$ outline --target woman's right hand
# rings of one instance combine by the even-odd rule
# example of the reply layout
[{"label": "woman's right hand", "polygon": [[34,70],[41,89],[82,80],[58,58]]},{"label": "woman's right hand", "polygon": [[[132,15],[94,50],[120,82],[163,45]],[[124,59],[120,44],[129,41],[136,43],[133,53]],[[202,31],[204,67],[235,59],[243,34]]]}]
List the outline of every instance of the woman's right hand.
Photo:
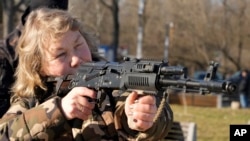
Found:
[{"label": "woman's right hand", "polygon": [[89,89],[85,87],[74,87],[63,99],[62,97],[61,106],[65,116],[69,120],[76,118],[78,118],[84,120],[88,119],[88,117],[91,113],[92,115],[92,109],[94,108],[95,104],[96,103],[90,102],[89,103],[88,98],[95,99],[96,99],[96,92],[93,90]]}]

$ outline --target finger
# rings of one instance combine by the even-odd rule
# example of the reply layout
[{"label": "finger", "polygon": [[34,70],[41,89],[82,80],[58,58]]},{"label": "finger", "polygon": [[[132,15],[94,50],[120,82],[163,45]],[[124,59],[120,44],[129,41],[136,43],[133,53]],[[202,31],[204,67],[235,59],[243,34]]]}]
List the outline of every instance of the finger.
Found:
[{"label": "finger", "polygon": [[86,115],[90,115],[92,113],[92,109],[90,109],[87,107],[80,105],[76,107],[78,108],[77,109]]},{"label": "finger", "polygon": [[143,95],[145,96],[140,96],[138,99],[138,103],[147,104],[155,105],[156,104],[156,100],[155,96],[151,95]]},{"label": "finger", "polygon": [[92,110],[86,107],[81,105],[77,105],[77,106],[74,111],[76,113],[76,117],[82,119],[86,118],[87,117],[92,114]]},{"label": "finger", "polygon": [[148,122],[140,120],[134,119],[133,122],[134,122],[135,130],[141,131],[145,131],[153,126],[153,122]]},{"label": "finger", "polygon": [[86,98],[89,103],[97,103],[98,101],[98,99],[87,97],[89,96],[84,96],[82,97]]},{"label": "finger", "polygon": [[77,98],[77,100],[78,104],[84,106],[89,109],[93,109],[95,105],[95,103],[89,102],[88,98],[80,96]]},{"label": "finger", "polygon": [[131,94],[129,94],[127,98],[125,103],[128,105],[134,104],[134,103],[138,96],[137,92],[131,92]]},{"label": "finger", "polygon": [[151,114],[155,114],[157,112],[157,108],[156,105],[144,104],[137,103],[133,105],[133,108],[134,112],[146,113]]},{"label": "finger", "polygon": [[87,87],[75,87],[74,89],[76,90],[78,94],[82,96],[86,96],[92,98],[92,99],[96,99],[96,92],[94,90],[86,88]]},{"label": "finger", "polygon": [[75,113],[75,117],[83,120],[87,120],[89,115],[91,114],[86,114],[86,110],[84,109],[79,109],[78,107],[76,111],[75,109],[74,115]]},{"label": "finger", "polygon": [[153,121],[155,114],[151,114],[145,113],[134,112],[133,114],[133,118],[136,119],[147,122],[153,122]]},{"label": "finger", "polygon": [[125,104],[125,112],[127,116],[131,116],[132,115],[133,107],[134,102],[137,97],[138,96],[136,92],[132,92],[131,95],[130,93],[126,99]]}]

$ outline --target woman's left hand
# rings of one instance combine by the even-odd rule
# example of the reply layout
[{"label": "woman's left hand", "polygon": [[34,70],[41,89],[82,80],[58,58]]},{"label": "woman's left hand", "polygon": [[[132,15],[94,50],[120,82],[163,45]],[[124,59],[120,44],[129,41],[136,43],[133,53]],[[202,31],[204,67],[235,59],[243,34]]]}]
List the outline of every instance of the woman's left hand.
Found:
[{"label": "woman's left hand", "polygon": [[127,117],[128,121],[128,124],[131,129],[140,131],[144,131],[152,127],[153,125],[153,120],[156,114],[157,110],[156,102],[156,98],[154,96],[150,95],[138,95],[138,93],[134,91],[127,97],[125,104],[125,113]]}]

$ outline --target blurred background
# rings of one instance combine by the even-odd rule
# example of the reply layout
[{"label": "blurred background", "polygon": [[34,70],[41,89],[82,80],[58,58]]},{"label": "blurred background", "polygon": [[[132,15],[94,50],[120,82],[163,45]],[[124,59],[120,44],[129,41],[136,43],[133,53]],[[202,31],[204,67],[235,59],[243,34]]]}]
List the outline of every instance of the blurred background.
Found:
[{"label": "blurred background", "polygon": [[[249,55],[250,30],[249,26],[250,20],[249,14],[250,10],[250,0],[158,0],[69,0],[69,11],[81,20],[87,28],[97,36],[100,42],[99,50],[111,61],[118,60],[124,56],[128,56],[140,58],[163,59],[168,59],[171,65],[179,65],[188,67],[191,76],[197,71],[204,71],[211,60],[216,61],[220,64],[219,71],[224,78],[243,68],[249,68]],[[20,17],[30,0],[1,0],[0,13],[0,38],[6,37],[15,27],[20,20]]]}]

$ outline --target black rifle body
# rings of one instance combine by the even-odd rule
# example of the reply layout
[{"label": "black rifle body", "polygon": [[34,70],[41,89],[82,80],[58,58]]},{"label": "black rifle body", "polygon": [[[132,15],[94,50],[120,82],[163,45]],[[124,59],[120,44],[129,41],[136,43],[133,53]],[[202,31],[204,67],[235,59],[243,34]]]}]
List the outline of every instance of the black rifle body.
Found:
[{"label": "black rifle body", "polygon": [[[146,93],[155,94],[165,91],[169,89],[178,90],[182,90],[186,92],[193,92],[202,94],[215,93],[233,93],[237,87],[229,81],[218,81],[211,78],[202,80],[196,80],[187,78],[187,70],[185,67],[175,66],[169,66],[166,61],[156,61],[148,60],[132,59],[128,58],[121,62],[91,62],[85,63],[81,65],[78,71],[71,81],[69,88],[80,86],[87,87],[98,91],[105,90],[122,90],[126,91],[141,90]],[[214,76],[215,71],[214,66],[210,66],[210,72],[207,72],[208,76]]]}]

